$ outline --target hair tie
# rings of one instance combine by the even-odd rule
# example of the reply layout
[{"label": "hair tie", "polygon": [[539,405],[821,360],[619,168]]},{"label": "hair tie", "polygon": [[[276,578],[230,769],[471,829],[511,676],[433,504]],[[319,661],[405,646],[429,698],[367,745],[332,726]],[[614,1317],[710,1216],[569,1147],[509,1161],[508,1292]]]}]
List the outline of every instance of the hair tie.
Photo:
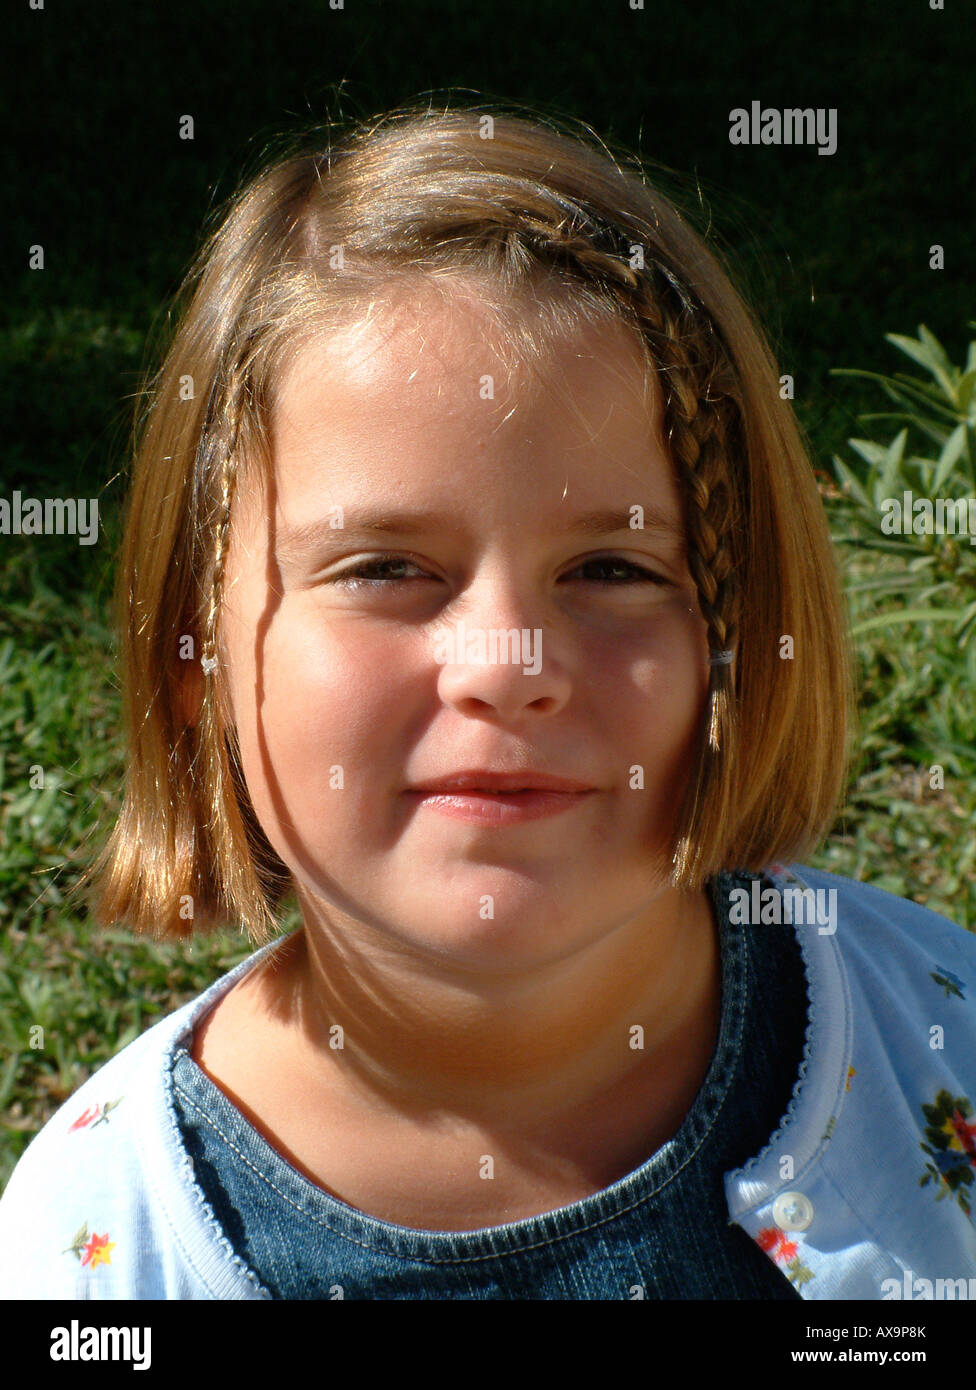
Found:
[{"label": "hair tie", "polygon": [[722,650],[712,653],[710,660],[710,665],[722,665],[731,664],[736,653],[732,650]]}]

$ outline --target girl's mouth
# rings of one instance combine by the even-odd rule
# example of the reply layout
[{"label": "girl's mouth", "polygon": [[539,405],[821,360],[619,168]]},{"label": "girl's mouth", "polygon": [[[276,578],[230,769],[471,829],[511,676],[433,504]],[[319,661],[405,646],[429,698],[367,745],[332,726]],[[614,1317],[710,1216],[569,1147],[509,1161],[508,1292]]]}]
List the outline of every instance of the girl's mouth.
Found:
[{"label": "girl's mouth", "polygon": [[423,807],[449,817],[483,825],[505,826],[555,815],[574,808],[592,795],[594,789],[579,791],[557,791],[539,788],[500,791],[467,787],[463,790],[435,791],[410,791],[405,793]]}]

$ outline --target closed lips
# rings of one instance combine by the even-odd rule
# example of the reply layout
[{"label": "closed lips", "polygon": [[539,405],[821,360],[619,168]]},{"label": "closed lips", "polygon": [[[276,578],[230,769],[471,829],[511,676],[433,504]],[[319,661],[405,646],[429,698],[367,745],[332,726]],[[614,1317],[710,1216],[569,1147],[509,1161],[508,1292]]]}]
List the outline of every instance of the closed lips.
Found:
[{"label": "closed lips", "polygon": [[429,793],[473,793],[512,794],[529,791],[544,791],[570,793],[593,790],[590,784],[546,774],[493,774],[485,772],[460,774],[415,786],[408,790]]}]

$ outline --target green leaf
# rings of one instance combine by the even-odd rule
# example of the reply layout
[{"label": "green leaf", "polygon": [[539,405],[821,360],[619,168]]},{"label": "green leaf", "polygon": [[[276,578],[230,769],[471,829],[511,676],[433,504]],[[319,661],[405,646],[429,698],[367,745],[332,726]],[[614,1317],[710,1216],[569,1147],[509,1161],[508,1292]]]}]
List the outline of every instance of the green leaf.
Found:
[{"label": "green leaf", "polygon": [[881,475],[874,486],[875,504],[879,505],[882,500],[892,495],[899,477],[907,438],[907,429],[902,429],[885,451]]},{"label": "green leaf", "polygon": [[852,594],[876,590],[902,590],[905,586],[905,580],[903,575],[894,575],[885,577],[867,580],[862,582],[852,584],[845,586],[845,593]]},{"label": "green leaf", "polygon": [[[872,529],[850,538],[844,537],[834,538],[842,542],[856,547],[859,555],[867,549],[873,552],[895,554],[905,557],[917,556],[919,541],[908,537],[896,539]],[[926,559],[931,557],[920,557]]]},{"label": "green leaf", "polygon": [[973,603],[964,611],[955,630],[955,635],[961,642],[969,637],[971,632],[976,624],[976,603]]},{"label": "green leaf", "polygon": [[944,393],[935,385],[904,373],[897,373],[888,387],[896,398],[904,397],[915,398],[923,405],[931,405],[953,416],[958,416],[954,401],[947,405]]},{"label": "green leaf", "polygon": [[10,1054],[0,1074],[0,1109],[5,1108],[12,1093],[21,1059],[21,1053],[15,1051]]},{"label": "green leaf", "polygon": [[879,615],[861,622],[851,628],[852,635],[857,636],[863,633],[885,627],[917,622],[951,622],[957,620],[958,615],[951,610],[934,608],[928,609],[917,608],[900,610],[892,613]]},{"label": "green leaf", "polygon": [[939,458],[935,475],[932,482],[931,489],[933,495],[937,495],[942,485],[949,476],[965,448],[967,428],[965,422],[957,426],[950,435],[943,448]]},{"label": "green leaf", "polygon": [[[951,405],[946,404],[943,394],[929,384],[902,373],[896,378],[879,373],[858,369],[839,369],[830,369],[829,374],[861,377],[878,382],[891,399],[904,404],[916,401],[930,410],[943,415],[950,421],[958,421],[960,412]],[[910,415],[900,417],[894,416],[890,418],[905,418],[918,424],[919,428],[924,428],[923,422]],[[874,415],[859,415],[858,419],[888,418]]]},{"label": "green leaf", "polygon": [[886,334],[884,338],[904,353],[929,371],[942,388],[945,395],[955,405],[955,384],[951,374],[953,370],[944,351],[938,341],[924,326],[919,325],[919,340],[896,334]]},{"label": "green leaf", "polygon": [[919,325],[919,337],[929,350],[939,370],[948,382],[953,400],[956,401],[956,388],[960,374],[951,362],[940,342],[930,330],[924,325]]},{"label": "green leaf", "polygon": [[886,446],[880,445],[874,441],[857,438],[852,438],[847,441],[849,446],[862,457],[873,467],[877,468],[882,466],[887,454]]},{"label": "green leaf", "polygon": [[942,415],[950,421],[958,421],[960,413],[952,403],[947,403],[943,394],[935,386],[904,374],[898,374],[897,378],[881,378],[884,389],[891,398],[906,405],[922,406],[928,412]]},{"label": "green leaf", "polygon": [[869,497],[854,474],[850,471],[837,455],[833,455],[833,460],[839,481],[843,487],[847,488],[851,497],[855,499],[865,510],[873,511],[873,505]]}]

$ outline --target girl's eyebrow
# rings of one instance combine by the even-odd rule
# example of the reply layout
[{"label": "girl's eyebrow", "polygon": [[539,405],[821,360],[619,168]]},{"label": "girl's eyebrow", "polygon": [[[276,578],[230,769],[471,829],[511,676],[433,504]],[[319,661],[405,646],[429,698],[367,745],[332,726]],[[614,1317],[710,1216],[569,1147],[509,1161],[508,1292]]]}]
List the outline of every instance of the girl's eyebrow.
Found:
[{"label": "girl's eyebrow", "polygon": [[[379,535],[392,536],[415,536],[450,533],[455,528],[456,519],[444,513],[428,511],[405,511],[347,512],[343,510],[343,525],[338,526],[326,516],[302,525],[281,525],[276,532],[275,549],[279,558],[300,558],[309,552]],[[571,536],[607,536],[625,532],[631,535],[645,533],[682,547],[685,543],[684,523],[669,512],[648,504],[635,503],[632,508],[595,510],[576,516],[566,528],[552,527],[552,534]],[[635,521],[641,524],[632,524],[633,508],[639,509]]]}]

